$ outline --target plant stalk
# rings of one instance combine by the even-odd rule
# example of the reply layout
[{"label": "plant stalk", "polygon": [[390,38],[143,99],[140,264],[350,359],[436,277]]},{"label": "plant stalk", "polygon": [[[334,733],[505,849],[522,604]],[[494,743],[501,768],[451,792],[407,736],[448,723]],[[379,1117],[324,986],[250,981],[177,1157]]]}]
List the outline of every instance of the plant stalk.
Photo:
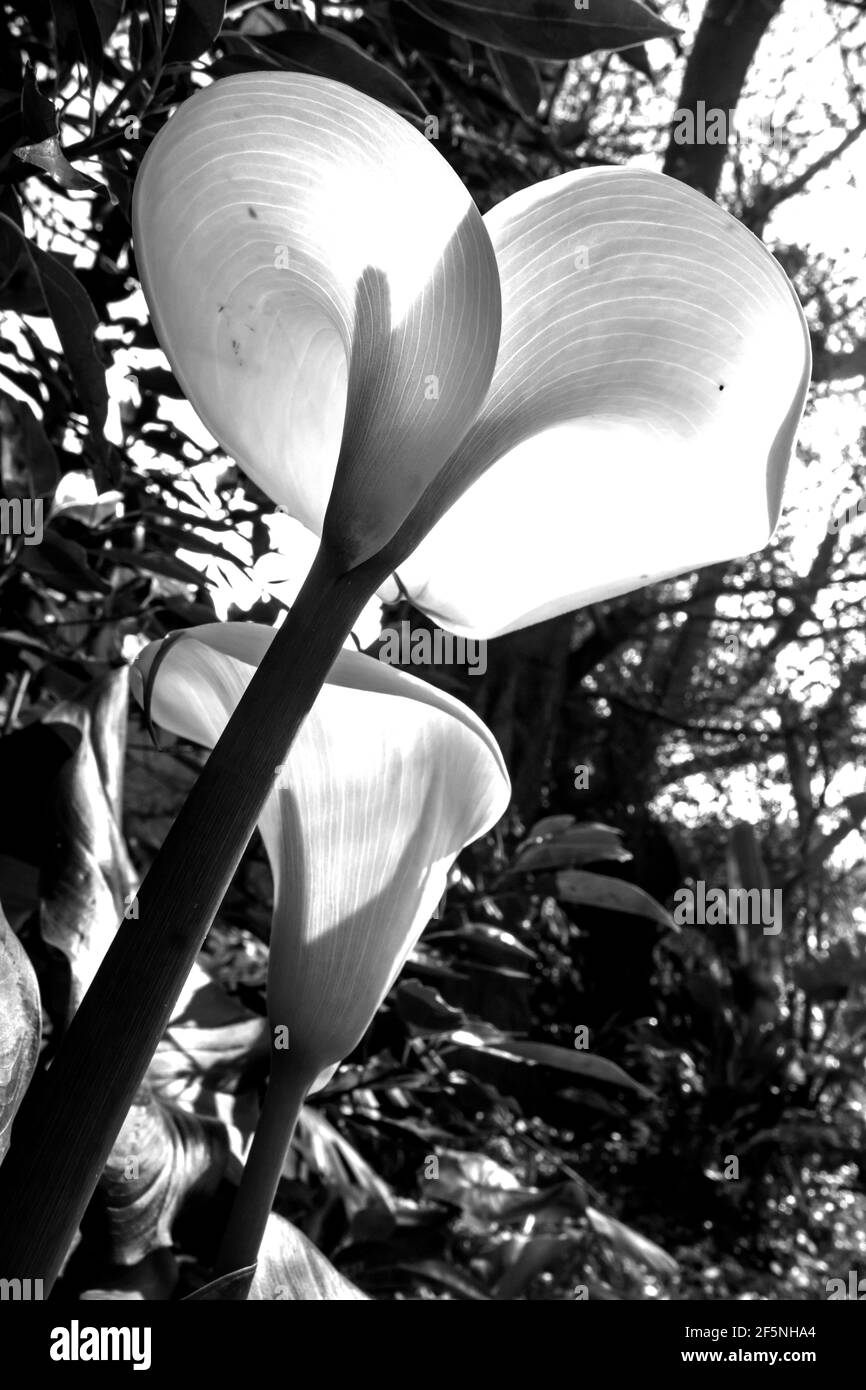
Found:
[{"label": "plant stalk", "polygon": [[315,1079],[315,1075],[281,1064],[272,1067],[264,1101],[240,1183],[214,1266],[214,1279],[256,1263],[288,1150],[307,1091]]},{"label": "plant stalk", "polygon": [[323,544],[297,598],[169,832],[137,895],[138,917],[123,920],[50,1068],[30,1087],[14,1123],[10,1148],[0,1170],[0,1276],[42,1279],[46,1291],[52,1289],[113,1144],[170,1017],[179,994],[252,833],[274,779],[362,607],[391,570],[381,555],[346,573]]}]

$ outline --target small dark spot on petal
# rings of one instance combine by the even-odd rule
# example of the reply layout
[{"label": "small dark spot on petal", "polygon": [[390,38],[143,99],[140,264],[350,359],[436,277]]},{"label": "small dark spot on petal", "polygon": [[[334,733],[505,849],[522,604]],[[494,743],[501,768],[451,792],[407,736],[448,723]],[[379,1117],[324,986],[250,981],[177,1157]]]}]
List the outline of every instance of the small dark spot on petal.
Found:
[{"label": "small dark spot on petal", "polygon": [[720,390],[718,391],[723,391],[725,389],[724,384],[720,384],[718,388]]},{"label": "small dark spot on petal", "polygon": [[252,207],[248,207],[248,214],[252,219],[256,220],[258,219],[258,215]]}]

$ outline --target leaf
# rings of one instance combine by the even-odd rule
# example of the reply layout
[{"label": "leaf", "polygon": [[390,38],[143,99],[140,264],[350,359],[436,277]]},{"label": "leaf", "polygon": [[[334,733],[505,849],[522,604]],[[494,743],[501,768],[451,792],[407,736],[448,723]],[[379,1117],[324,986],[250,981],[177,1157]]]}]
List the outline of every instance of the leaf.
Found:
[{"label": "leaf", "polygon": [[426,1284],[432,1284],[441,1287],[462,1301],[490,1301],[490,1295],[459,1269],[443,1260],[431,1259],[423,1259],[414,1261],[401,1261],[394,1266],[395,1271],[407,1273]]},{"label": "leaf", "polygon": [[508,1039],[501,1042],[475,1042],[467,1034],[459,1033],[456,1046],[448,1046],[447,1055],[469,1070],[507,1089],[512,1083],[509,1077],[509,1069],[517,1068],[527,1074],[522,1079],[519,1074],[515,1077],[522,1103],[529,1092],[527,1081],[529,1072],[543,1067],[546,1071],[563,1072],[592,1084],[600,1082],[635,1091],[646,1099],[653,1094],[612,1062],[595,1055],[547,1044]]},{"label": "leaf", "polygon": [[174,555],[156,552],[130,551],[113,546],[106,554],[106,559],[119,566],[162,576],[198,587],[202,584],[204,576],[202,572]]},{"label": "leaf", "polygon": [[498,1282],[493,1295],[496,1300],[511,1300],[519,1297],[539,1274],[556,1268],[574,1253],[576,1241],[574,1234],[553,1236],[538,1236],[524,1241],[516,1258],[511,1262]]},{"label": "leaf", "polygon": [[580,1049],[571,1049],[538,1042],[510,1040],[507,1045],[508,1052],[527,1061],[569,1073],[591,1081],[598,1081],[631,1089],[646,1097],[652,1096],[652,1092],[634,1080],[616,1064],[604,1058]]},{"label": "leaf", "polygon": [[262,54],[274,67],[335,79],[382,102],[396,110],[423,117],[426,113],[423,104],[408,85],[395,73],[372,59],[359,47],[346,37],[330,30],[320,28],[314,32],[296,30],[260,37],[245,36],[244,43],[252,52]]},{"label": "leaf", "polygon": [[257,1266],[252,1265],[219,1277],[190,1294],[183,1301],[246,1301]]},{"label": "leaf", "polygon": [[225,0],[178,0],[174,22],[169,33],[163,58],[163,64],[192,62],[208,49],[220,32],[225,12]]},{"label": "leaf", "polygon": [[101,437],[107,415],[107,389],[104,369],[96,350],[94,333],[98,323],[98,317],[91,301],[75,275],[50,253],[42,250],[26,238],[23,233],[6,214],[0,213],[1,225],[18,236],[33,269],[42,292],[47,310],[54,322],[67,364],[94,437]]},{"label": "leaf", "polygon": [[651,81],[655,81],[655,75],[644,45],[630,47],[618,53],[618,59]]},{"label": "leaf", "polygon": [[173,1252],[168,1249],[162,1248],[154,1251],[138,1264],[114,1266],[90,1274],[91,1286],[78,1292],[78,1301],[167,1301],[171,1299],[178,1282],[178,1264]]},{"label": "leaf", "polygon": [[[32,723],[5,736],[0,742],[0,786],[18,788],[18,796],[0,798],[0,853],[38,865],[54,847],[53,836],[46,832],[50,811],[51,788],[63,765],[78,746],[81,736],[79,731],[66,725]],[[7,633],[16,642],[23,634]]]},{"label": "leaf", "polygon": [[178,1103],[204,1119],[217,1120],[224,1126],[233,1157],[241,1164],[259,1115],[258,1092],[267,1074],[270,1048],[267,1020],[252,1013],[214,981],[197,963],[187,980],[169,1024],[148,1069],[146,1081],[161,1098]]},{"label": "leaf", "polygon": [[89,0],[92,9],[96,20],[103,46],[107,45],[113,35],[122,15],[124,8],[124,0]]},{"label": "leaf", "polygon": [[436,24],[450,31],[499,49],[537,59],[560,60],[582,56],[600,49],[619,49],[654,38],[673,36],[677,31],[635,0],[592,0],[580,9],[570,0],[510,0],[506,8],[488,0],[408,0],[412,8]]},{"label": "leaf", "polygon": [[463,1026],[465,1019],[463,1012],[448,1005],[436,989],[414,980],[404,980],[398,984],[394,997],[394,1005],[397,1013],[415,1035],[427,1036],[450,1031]]},{"label": "leaf", "polygon": [[491,49],[487,54],[492,68],[508,97],[519,113],[530,121],[535,119],[542,94],[542,89],[537,70],[532,62],[525,58]]},{"label": "leaf", "polygon": [[148,1072],[148,1079],[161,1096],[193,1107],[202,1089],[237,1092],[258,1087],[266,1074],[270,1048],[267,1020],[254,1014],[229,995],[198,966],[190,978],[196,987],[189,995],[189,980],[164,1036],[159,1044]]},{"label": "leaf", "polygon": [[564,1220],[575,1220],[586,1209],[586,1195],[581,1184],[575,1182],[561,1183],[547,1189],[521,1186],[515,1176],[483,1155],[439,1150],[437,1154],[439,1167],[438,1176],[424,1180],[424,1194],[433,1200],[447,1202],[458,1207],[476,1221],[504,1225],[523,1224],[529,1219],[560,1223]]},{"label": "leaf", "polygon": [[626,862],[633,857],[621,844],[621,832],[603,825],[573,825],[559,829],[558,833],[547,834],[542,838],[528,840],[518,847],[513,864],[502,880],[507,881],[520,874],[603,861]]},{"label": "leaf", "polygon": [[32,66],[28,63],[25,71],[20,98],[23,137],[29,142],[38,143],[58,133],[57,113],[54,102],[39,89]]},{"label": "leaf", "polygon": [[105,1258],[113,1265],[133,1266],[157,1250],[171,1247],[173,1227],[182,1206],[193,1189],[204,1199],[212,1197],[227,1167],[230,1145],[224,1128],[218,1121],[204,1120],[162,1100],[145,1087],[131,1108],[113,1147],[97,1189],[96,1203],[101,1215]]},{"label": "leaf", "polygon": [[648,918],[667,928],[676,929],[671,916],[660,904],[642,889],[635,885],[602,875],[581,870],[569,869],[556,874],[556,895],[561,901],[582,906],[589,906]]},{"label": "leaf", "polygon": [[46,434],[42,423],[28,403],[12,397],[0,389],[0,458],[2,462],[2,482],[4,495],[45,498],[53,492],[59,477],[59,466],[56,453]]},{"label": "leaf", "polygon": [[309,1239],[282,1217],[272,1213],[268,1219],[255,1273],[248,1296],[249,1301],[288,1300],[319,1301],[369,1301],[367,1295],[339,1273]]},{"label": "leaf", "polygon": [[424,938],[432,945],[452,944],[467,946],[470,955],[493,964],[502,964],[525,968],[536,961],[536,954],[511,933],[505,930],[483,922],[464,922],[457,931],[430,930]]},{"label": "leaf", "polygon": [[71,597],[81,594],[109,593],[110,589],[109,583],[89,567],[87,553],[82,546],[59,535],[53,526],[43,535],[38,544],[25,546],[19,554],[17,562],[23,570],[38,577],[46,587],[54,589]]},{"label": "leaf", "polygon": [[543,818],[532,826],[519,849],[533,842],[545,840],[566,830],[575,825],[575,817],[571,815],[555,815]]},{"label": "leaf", "polygon": [[0,1164],[8,1149],[12,1123],[29,1084],[38,1058],[41,1036],[41,1007],[37,979],[29,958],[9,925],[0,906]]},{"label": "leaf", "polygon": [[[116,703],[126,709],[127,671],[118,669],[91,686],[79,699],[54,706],[44,722],[81,734],[74,754],[62,765],[54,787],[49,822],[51,837],[50,850],[42,867],[42,897],[39,926],[43,940],[57,949],[67,966],[66,982],[59,982],[54,1011],[68,1024],[95,974],[136,885],[136,878],[124,844],[115,812],[119,775],[117,760],[122,759],[126,733],[116,714]],[[115,733],[104,737],[96,731],[103,720]],[[111,736],[119,741],[111,754],[108,749]]]},{"label": "leaf", "polygon": [[[305,1106],[300,1114],[293,1147],[303,1159],[310,1171],[317,1175],[323,1183],[339,1192],[350,1213],[373,1203],[393,1212],[394,1195],[389,1185],[379,1176],[351,1143],[330,1123],[322,1112],[310,1106]],[[296,1176],[298,1167],[291,1152],[284,1168],[284,1176]]]},{"label": "leaf", "polygon": [[601,1213],[590,1207],[587,1211],[587,1216],[595,1232],[613,1246],[620,1254],[647,1266],[659,1275],[672,1278],[679,1270],[677,1262],[655,1243],[618,1221]]},{"label": "leaf", "polygon": [[100,28],[100,18],[105,22],[105,14],[97,15],[97,7],[88,0],[78,3],[73,0],[51,0],[51,13],[57,32],[57,44],[60,55],[70,62],[78,61],[83,56],[94,96],[102,76],[104,64],[104,42]]},{"label": "leaf", "polygon": [[61,147],[59,139],[55,136],[51,136],[35,145],[19,145],[14,152],[17,158],[44,171],[62,187],[68,190],[95,190],[107,193],[112,202],[117,202],[113,194],[103,183],[74,168],[67,158]]},{"label": "leaf", "polygon": [[136,367],[133,373],[142,395],[151,394],[169,397],[173,399],[184,399],[183,391],[172,372],[160,367],[144,368]]}]

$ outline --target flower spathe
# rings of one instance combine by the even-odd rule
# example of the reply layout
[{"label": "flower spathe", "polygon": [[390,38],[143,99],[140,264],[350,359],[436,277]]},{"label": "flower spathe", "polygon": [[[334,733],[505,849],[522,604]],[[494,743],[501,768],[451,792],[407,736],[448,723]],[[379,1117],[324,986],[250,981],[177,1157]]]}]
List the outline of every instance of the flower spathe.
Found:
[{"label": "flower spathe", "polygon": [[[308,1083],[346,1056],[357,1044],[444,892],[448,869],[460,850],[490,829],[506,810],[511,787],[499,748],[487,728],[457,700],[370,657],[346,651],[339,656],[276,781],[259,821],[274,879],[274,909],[268,980],[268,1004],[271,1026],[288,1030],[288,1050],[273,1056],[303,1070]],[[190,629],[161,651],[162,643],[150,644],[136,662],[144,688],[158,653],[150,690],[150,714],[155,724],[207,747],[214,746],[275,632],[257,624],[229,623]]]},{"label": "flower spathe", "polygon": [[[437,622],[466,637],[490,637],[685,571],[752,552],[767,542],[778,520],[784,480],[808,386],[811,348],[802,310],[781,267],[756,237],[703,195],[660,173],[628,167],[570,172],[516,193],[481,218],[467,191],[429,141],[380,103],[331,80],[280,73],[246,73],[218,82],[183,105],[149,150],[135,189],[136,249],[154,326],[184,388],[208,427],[266,492],[352,566],[384,549],[406,593]],[[390,580],[379,592],[394,600],[399,584]]]},{"label": "flower spathe", "polygon": [[[801,307],[780,265],[750,231],[700,193],[660,173],[623,168],[579,171],[533,186],[503,201],[484,218],[496,253],[503,299],[503,328],[496,370],[485,404],[436,486],[476,478],[397,569],[404,591],[435,620],[463,636],[491,637],[695,568],[750,553],[767,543],[779,518],[783,485],[808,387],[811,365],[809,334]],[[398,586],[389,582],[381,596],[395,600]]]},{"label": "flower spathe", "polygon": [[258,485],[316,533],[325,530],[332,548],[349,565],[359,564],[385,546],[459,442],[480,407],[495,364],[501,310],[495,257],[478,209],[451,167],[413,126],[370,97],[329,79],[284,72],[250,72],[220,80],[181,105],[148,150],[135,186],[133,214],[136,256],[154,327],[184,391],[210,431]]}]

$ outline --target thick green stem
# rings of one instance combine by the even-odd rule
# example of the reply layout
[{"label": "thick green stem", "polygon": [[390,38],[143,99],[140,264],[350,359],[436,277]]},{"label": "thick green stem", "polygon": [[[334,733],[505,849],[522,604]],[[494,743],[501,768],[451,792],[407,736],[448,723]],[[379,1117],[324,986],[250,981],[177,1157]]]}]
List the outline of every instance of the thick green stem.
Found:
[{"label": "thick green stem", "polygon": [[256,1261],[288,1150],[307,1090],[315,1079],[315,1071],[308,1074],[281,1062],[272,1069],[264,1101],[239,1187],[219,1250],[213,1276],[218,1277],[253,1265]]},{"label": "thick green stem", "polygon": [[39,1278],[51,1289],[130,1105],[168,1021],[177,998],[249,840],[276,774],[361,609],[391,569],[381,557],[345,574],[323,546],[298,597],[170,831],[138,894],[138,918],[124,920],[49,1069],[30,1089],[13,1126],[11,1147],[0,1170],[0,1272],[5,1277]]}]

